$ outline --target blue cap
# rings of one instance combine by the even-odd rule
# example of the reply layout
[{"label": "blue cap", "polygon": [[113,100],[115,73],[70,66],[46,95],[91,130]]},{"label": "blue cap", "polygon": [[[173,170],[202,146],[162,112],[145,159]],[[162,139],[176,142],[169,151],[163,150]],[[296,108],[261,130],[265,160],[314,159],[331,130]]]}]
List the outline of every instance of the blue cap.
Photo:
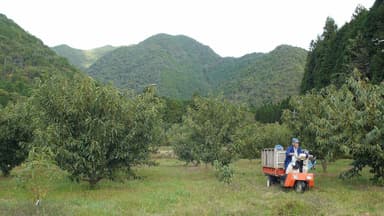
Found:
[{"label": "blue cap", "polygon": [[280,145],[280,144],[276,144],[278,145],[275,145],[275,149],[278,150],[283,150],[283,146]]},{"label": "blue cap", "polygon": [[299,143],[299,139],[297,138],[292,138],[292,143]]}]

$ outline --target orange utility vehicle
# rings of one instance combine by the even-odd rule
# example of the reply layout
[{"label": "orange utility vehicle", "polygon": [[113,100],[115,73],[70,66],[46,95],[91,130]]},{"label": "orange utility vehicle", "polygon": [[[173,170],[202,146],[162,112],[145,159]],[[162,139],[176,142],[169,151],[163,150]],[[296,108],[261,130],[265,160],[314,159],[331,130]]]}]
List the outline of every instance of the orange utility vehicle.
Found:
[{"label": "orange utility vehicle", "polygon": [[263,173],[267,176],[267,187],[269,187],[273,184],[280,183],[280,185],[286,188],[294,188],[298,192],[303,192],[308,189],[314,187],[314,173],[308,173],[309,158],[308,155],[302,155],[298,157],[293,158],[291,166],[287,174],[284,168],[284,163],[286,155],[285,150],[281,148],[269,148],[262,150],[261,156],[262,164],[262,169]]}]

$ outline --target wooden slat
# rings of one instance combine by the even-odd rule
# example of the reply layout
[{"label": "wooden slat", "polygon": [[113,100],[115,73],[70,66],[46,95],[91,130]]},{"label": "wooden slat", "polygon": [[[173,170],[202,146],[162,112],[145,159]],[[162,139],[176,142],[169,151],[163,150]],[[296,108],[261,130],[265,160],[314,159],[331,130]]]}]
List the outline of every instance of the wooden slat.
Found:
[{"label": "wooden slat", "polygon": [[267,148],[269,149],[264,149],[261,154],[262,166],[265,167],[280,168],[284,168],[285,152],[284,150],[276,150],[272,148]]}]

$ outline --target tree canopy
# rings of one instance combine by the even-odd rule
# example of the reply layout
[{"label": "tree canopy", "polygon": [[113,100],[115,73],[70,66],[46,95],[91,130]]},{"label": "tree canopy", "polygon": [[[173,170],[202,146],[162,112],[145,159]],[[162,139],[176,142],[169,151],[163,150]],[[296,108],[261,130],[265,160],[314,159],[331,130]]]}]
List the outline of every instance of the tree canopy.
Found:
[{"label": "tree canopy", "polygon": [[203,162],[212,164],[216,160],[222,164],[226,165],[232,162],[236,155],[236,147],[234,140],[235,131],[245,123],[245,115],[241,108],[231,104],[220,98],[211,98],[195,97],[180,125],[175,125],[171,134],[170,140],[179,159],[189,162],[194,162],[198,163]]},{"label": "tree canopy", "polygon": [[285,121],[295,133],[297,135],[303,138],[304,145],[314,152],[314,154],[324,161],[331,160],[341,154],[350,155],[354,160],[352,169],[344,174],[344,176],[353,176],[358,174],[364,167],[368,166],[373,174],[375,181],[383,182],[384,178],[384,140],[384,126],[383,122],[384,110],[384,87],[383,83],[379,85],[372,84],[361,78],[356,72],[338,91],[335,86],[330,86],[318,92],[313,91],[302,96],[293,97],[291,100],[292,110],[286,110],[284,114]]},{"label": "tree canopy", "polygon": [[17,104],[9,103],[11,104],[0,110],[0,168],[3,174],[4,175],[8,175],[11,169],[16,166],[20,164],[24,161],[28,154],[28,143],[33,142],[33,123],[26,102],[21,102]]},{"label": "tree canopy", "polygon": [[372,83],[380,83],[384,78],[384,21],[384,5],[382,0],[376,0],[372,8],[369,11],[361,6],[357,7],[351,21],[338,29],[333,19],[328,17],[326,21],[323,34],[314,41],[312,41],[306,63],[304,77],[301,84],[301,92],[303,93],[314,88],[319,89],[328,85],[333,84],[339,87],[351,76],[351,73],[355,67],[362,73],[363,77],[369,78]]},{"label": "tree canopy", "polygon": [[154,150],[162,131],[160,127],[161,121],[159,115],[159,99],[155,97],[153,89],[149,89],[143,93],[137,96],[120,92],[113,87],[100,85],[90,78],[81,78],[70,80],[54,77],[42,83],[34,95],[32,101],[38,112],[41,127],[38,132],[36,144],[46,146],[52,149],[55,154],[55,158],[59,166],[70,173],[73,178],[88,181],[92,186],[103,178],[112,178],[116,169],[129,169],[134,165],[145,163],[149,158],[149,153]]}]

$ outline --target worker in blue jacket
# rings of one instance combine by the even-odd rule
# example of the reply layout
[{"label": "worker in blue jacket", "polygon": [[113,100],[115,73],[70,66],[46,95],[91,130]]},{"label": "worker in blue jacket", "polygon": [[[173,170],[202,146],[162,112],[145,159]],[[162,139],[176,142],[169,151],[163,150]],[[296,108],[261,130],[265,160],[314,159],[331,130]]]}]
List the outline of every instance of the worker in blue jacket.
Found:
[{"label": "worker in blue jacket", "polygon": [[302,151],[300,147],[299,146],[299,140],[296,138],[292,138],[292,145],[287,148],[286,153],[285,164],[284,162],[284,166],[286,171],[289,164],[292,160],[292,157],[295,156],[299,156]]}]

